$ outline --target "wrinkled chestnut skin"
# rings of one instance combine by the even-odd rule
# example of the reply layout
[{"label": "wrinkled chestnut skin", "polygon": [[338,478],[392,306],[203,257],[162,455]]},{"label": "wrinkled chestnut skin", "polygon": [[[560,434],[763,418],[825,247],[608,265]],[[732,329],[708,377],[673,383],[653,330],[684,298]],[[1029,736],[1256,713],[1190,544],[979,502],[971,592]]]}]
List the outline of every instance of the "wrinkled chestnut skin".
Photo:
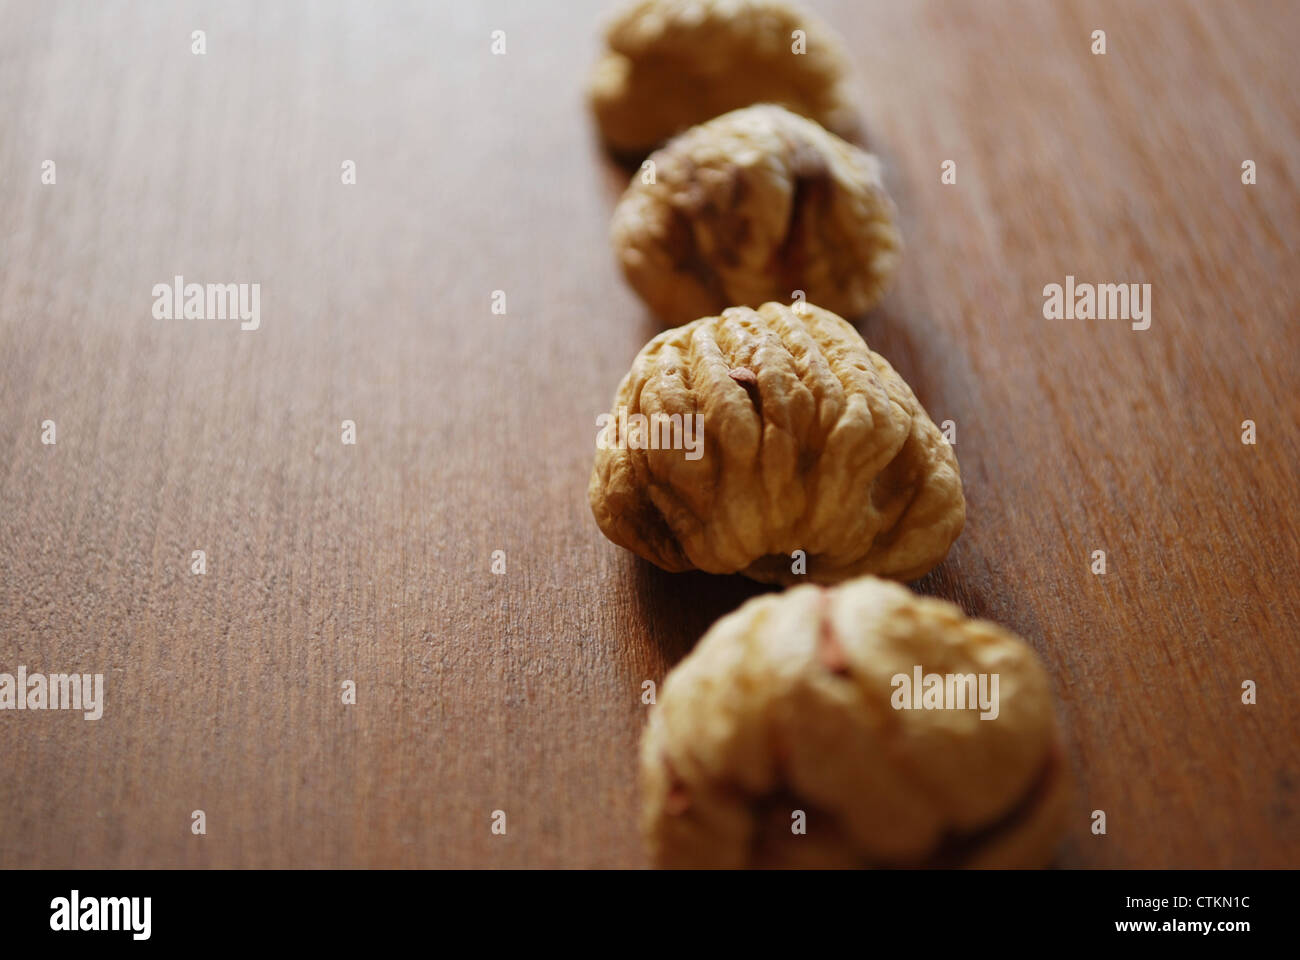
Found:
[{"label": "wrinkled chestnut skin", "polygon": [[[808,585],[756,598],[717,622],[664,681],[641,742],[642,830],[653,863],[666,867],[846,867],[889,866],[1028,867],[1050,863],[1069,811],[1069,782],[1048,679],[1034,652],[1014,635],[989,622],[968,619],[951,603],[916,596],[900,585],[866,576],[829,589]],[[998,674],[998,714],[984,720],[977,709],[895,709],[893,676],[912,673],[917,664],[928,674]],[[806,816],[806,835],[792,834],[792,813],[798,809]]]},{"label": "wrinkled chestnut skin", "polygon": [[[847,66],[837,40],[821,22],[806,12],[780,0],[640,0],[624,9],[606,28],[607,48],[592,72],[587,93],[603,139],[616,154],[637,159],[682,130],[732,110],[758,103],[777,103],[847,137],[855,134],[856,124],[846,81]],[[803,31],[805,53],[795,53],[794,31]]]},{"label": "wrinkled chestnut skin", "polygon": [[732,305],[757,306],[768,301],[788,302],[800,296],[848,318],[858,316],[879,302],[896,271],[903,250],[892,201],[884,188],[877,159],[827,132],[814,123],[775,106],[756,106],[726,114],[683,133],[648,159],[655,166],[636,173],[612,216],[611,239],[618,262],[631,286],[663,322],[674,325],[717,313]]},{"label": "wrinkled chestnut skin", "polygon": [[[597,524],[609,539],[668,571],[702,570],[713,573],[741,573],[759,581],[832,583],[869,572],[906,581],[920,577],[941,561],[964,524],[965,508],[958,465],[952,449],[908,387],[884,358],[870,350],[855,329],[841,318],[815,306],[768,303],[755,310],[739,306],[658,335],[640,352],[617,391],[612,414],[702,416],[703,454],[693,461],[680,449],[634,449],[616,421],[598,443],[588,496]],[[805,552],[806,572],[795,572],[794,550]]]}]

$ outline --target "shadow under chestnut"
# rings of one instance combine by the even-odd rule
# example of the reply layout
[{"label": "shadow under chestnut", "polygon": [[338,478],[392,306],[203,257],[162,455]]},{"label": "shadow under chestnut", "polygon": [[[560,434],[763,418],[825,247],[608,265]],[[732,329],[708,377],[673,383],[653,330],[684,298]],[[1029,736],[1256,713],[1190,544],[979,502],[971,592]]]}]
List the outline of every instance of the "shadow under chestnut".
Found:
[{"label": "shadow under chestnut", "polygon": [[700,638],[719,618],[733,611],[751,598],[777,589],[738,575],[716,575],[699,572],[669,573],[644,560],[633,561],[631,588],[638,611],[650,637],[659,645],[669,669],[692,650]]}]

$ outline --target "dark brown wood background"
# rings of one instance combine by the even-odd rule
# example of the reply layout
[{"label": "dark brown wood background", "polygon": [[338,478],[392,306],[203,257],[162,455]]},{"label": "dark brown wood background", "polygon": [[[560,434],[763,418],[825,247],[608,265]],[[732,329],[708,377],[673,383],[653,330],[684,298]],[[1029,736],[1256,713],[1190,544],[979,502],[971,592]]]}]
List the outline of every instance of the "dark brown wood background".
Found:
[{"label": "dark brown wood background", "polygon": [[[596,422],[637,350],[658,328],[619,278],[606,240],[609,215],[627,174],[602,157],[581,94],[607,3],[205,4],[6,2],[0,18],[0,670],[103,672],[108,704],[98,723],[67,713],[0,713],[0,866],[641,865],[635,775],[643,680],[660,680],[713,621],[762,589],[739,578],[663,574],[603,540],[585,502]],[[916,587],[1016,630],[1041,653],[1057,684],[1078,791],[1063,866],[1300,866],[1300,598],[1297,533],[1300,180],[1300,7],[1279,2],[845,2],[815,4],[851,50],[870,145],[884,158],[909,248],[897,287],[859,329],[908,379],[936,420],[954,419],[969,505],[968,528],[944,564]],[[154,320],[151,287],[178,274],[196,282],[260,282],[262,329],[244,334],[235,321]],[[1140,334],[1123,321],[1044,321],[1041,288],[1065,279],[1152,284],[1153,326]],[[1090,835],[1091,810],[1107,811],[1109,835]],[[1090,55],[1091,30],[1107,31],[1108,55]],[[507,55],[490,55],[491,30],[507,31]],[[207,30],[207,55],[191,55],[191,30]],[[341,420],[357,422],[357,446],[340,443]],[[1109,573],[1089,573],[1094,549],[1107,550]],[[190,834],[192,810],[206,811],[208,835]],[[207,575],[189,573],[194,549],[208,552]],[[943,160],[957,161],[957,185],[939,183]],[[492,291],[507,291],[507,316],[490,313]],[[495,809],[507,811],[508,835],[490,835]],[[340,704],[343,680],[357,681],[358,704]],[[357,162],[358,184],[340,184],[342,161]],[[57,421],[57,445],[40,444],[44,419]],[[1258,163],[1258,184],[1240,183],[1244,159]],[[1245,679],[1258,683],[1258,705],[1240,703]],[[1258,423],[1258,445],[1239,440],[1246,418]],[[57,185],[40,184],[44,160],[57,162]],[[507,574],[490,573],[492,551],[506,551]]]}]

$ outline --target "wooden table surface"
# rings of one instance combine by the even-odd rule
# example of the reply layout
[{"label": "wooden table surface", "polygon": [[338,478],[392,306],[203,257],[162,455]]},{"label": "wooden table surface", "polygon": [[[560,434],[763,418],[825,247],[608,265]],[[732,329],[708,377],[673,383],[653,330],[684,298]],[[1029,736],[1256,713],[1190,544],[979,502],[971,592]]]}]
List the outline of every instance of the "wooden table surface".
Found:
[{"label": "wooden table surface", "polygon": [[[3,3],[0,25],[0,671],[103,673],[105,715],[0,711],[0,866],[641,866],[635,772],[643,680],[660,680],[716,618],[764,588],[737,577],[664,574],[603,540],[585,500],[597,424],[634,354],[659,328],[619,277],[607,243],[608,218],[627,175],[601,154],[582,96],[608,3]],[[850,48],[870,147],[883,157],[908,246],[899,282],[858,329],[908,379],[936,421],[955,421],[969,525],[942,566],[915,586],[1023,634],[1053,674],[1078,791],[1062,866],[1300,866],[1300,598],[1297,533],[1300,183],[1299,9],[1293,2],[843,2],[814,5]],[[190,282],[259,282],[262,326],[246,333],[235,320],[155,320],[152,287],[181,274]],[[1139,333],[1123,320],[1044,320],[1042,289],[1065,280],[1151,283],[1152,325]],[[1090,54],[1092,30],[1106,30],[1108,53]],[[1107,835],[1092,835],[1090,811],[1107,812]],[[1106,550],[1107,574],[1090,572],[1092,551]],[[492,811],[506,811],[507,834],[491,834]],[[1256,162],[1258,183],[1242,185],[1242,161]],[[1243,420],[1256,421],[1258,443],[1241,443]],[[341,443],[341,421],[355,421],[357,444]],[[194,29],[206,30],[206,54],[190,52]],[[1244,680],[1257,684],[1257,705],[1240,702]],[[206,551],[207,573],[191,573],[193,550]],[[496,29],[506,31],[506,56],[489,50]],[[43,420],[56,421],[56,444],[41,443]]]}]

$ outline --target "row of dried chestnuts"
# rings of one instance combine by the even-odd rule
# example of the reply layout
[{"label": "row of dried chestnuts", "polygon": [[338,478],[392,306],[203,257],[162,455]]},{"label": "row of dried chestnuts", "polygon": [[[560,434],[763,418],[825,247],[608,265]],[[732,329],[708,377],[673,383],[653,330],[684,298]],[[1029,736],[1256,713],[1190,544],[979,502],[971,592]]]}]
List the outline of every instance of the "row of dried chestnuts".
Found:
[{"label": "row of dried chestnuts", "polygon": [[[843,55],[828,28],[779,0],[639,0],[611,24],[589,97],[605,142],[614,153],[633,157],[668,140],[646,163],[653,177],[635,177],[613,214],[612,241],[628,283],[670,328],[644,346],[618,389],[590,480],[588,500],[606,537],[667,571],[737,572],[766,583],[806,585],[752,600],[718,622],[668,677],[642,740],[643,830],[654,863],[665,866],[1038,866],[1051,859],[1067,807],[1063,752],[1046,674],[1031,649],[1011,633],[877,577],[916,580],[940,562],[964,526],[965,504],[956,456],[906,382],[838,313],[856,317],[878,302],[898,266],[902,243],[877,159],[840,138],[855,133]],[[969,709],[902,710],[893,697],[893,681],[919,668],[938,677],[998,677],[996,715]],[[703,425],[702,456],[627,436],[629,419],[677,430],[694,417]]]}]

